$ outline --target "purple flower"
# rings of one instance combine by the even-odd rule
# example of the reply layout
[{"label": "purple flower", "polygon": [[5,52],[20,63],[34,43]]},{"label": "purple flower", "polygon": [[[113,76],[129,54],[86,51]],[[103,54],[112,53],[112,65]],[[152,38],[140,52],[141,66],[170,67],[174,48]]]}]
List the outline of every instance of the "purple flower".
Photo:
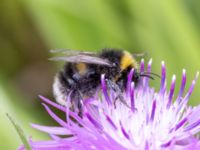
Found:
[{"label": "purple flower", "polygon": [[[122,95],[127,102],[128,106],[123,103],[119,100],[114,100],[117,95],[114,91],[106,89],[106,81],[103,74],[101,78],[102,90],[101,95],[97,94],[95,97],[84,100],[83,117],[79,117],[75,112],[70,111],[70,109],[53,102],[42,96],[39,97],[43,100],[43,104],[49,115],[60,125],[56,127],[45,126],[32,124],[32,127],[49,134],[52,140],[44,141],[29,141],[33,150],[52,150],[56,149],[63,150],[69,149],[74,150],[125,150],[153,150],[172,149],[176,150],[193,149],[200,149],[200,142],[197,134],[200,132],[200,105],[193,107],[187,105],[188,101],[196,83],[199,73],[197,73],[186,94],[183,95],[186,83],[186,71],[183,70],[181,86],[177,97],[174,96],[174,92],[176,80],[176,76],[173,75],[169,92],[166,89],[166,70],[164,62],[162,62],[160,90],[156,93],[155,89],[149,86],[149,78],[142,78],[138,86],[136,88],[131,80],[134,72],[132,69],[129,74],[126,91]],[[66,114],[66,119],[62,119],[51,110],[49,106],[52,106],[60,110]],[[146,70],[144,68],[144,60],[142,60],[140,70],[142,72],[146,71],[151,72],[151,59],[149,62]],[[23,146],[18,149],[24,149]]]}]

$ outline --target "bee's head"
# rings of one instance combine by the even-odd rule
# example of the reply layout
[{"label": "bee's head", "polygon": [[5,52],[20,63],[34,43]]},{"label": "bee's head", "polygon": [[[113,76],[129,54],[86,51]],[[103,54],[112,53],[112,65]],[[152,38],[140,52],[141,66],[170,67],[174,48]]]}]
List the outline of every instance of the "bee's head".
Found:
[{"label": "bee's head", "polygon": [[[137,62],[132,55],[128,52],[123,50],[117,49],[103,49],[102,53],[101,53],[100,57],[106,59],[110,62],[112,63],[112,67],[107,68],[103,68],[100,70],[107,75],[107,78],[111,78],[115,80],[116,82],[119,80],[126,80],[128,74],[133,67],[135,70],[134,76],[133,77],[133,81],[137,82],[139,80],[140,76],[140,75],[137,70],[138,70],[138,66]],[[105,69],[106,71],[104,72],[102,70]]]}]

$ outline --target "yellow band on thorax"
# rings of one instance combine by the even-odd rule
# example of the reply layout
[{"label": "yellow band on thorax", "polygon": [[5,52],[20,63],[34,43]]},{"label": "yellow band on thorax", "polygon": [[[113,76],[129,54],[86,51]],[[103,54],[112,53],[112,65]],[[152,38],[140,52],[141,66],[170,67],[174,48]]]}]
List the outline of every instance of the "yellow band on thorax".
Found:
[{"label": "yellow band on thorax", "polygon": [[126,69],[126,68],[130,66],[134,68],[137,68],[138,66],[137,62],[136,61],[130,53],[126,51],[125,52],[124,50],[123,55],[120,61],[120,68],[122,71]]}]

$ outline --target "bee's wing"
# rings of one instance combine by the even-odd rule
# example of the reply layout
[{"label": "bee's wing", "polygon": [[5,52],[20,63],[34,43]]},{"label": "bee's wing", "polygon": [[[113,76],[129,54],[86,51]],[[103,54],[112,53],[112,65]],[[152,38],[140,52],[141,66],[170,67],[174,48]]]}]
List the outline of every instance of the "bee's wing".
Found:
[{"label": "bee's wing", "polygon": [[52,53],[62,53],[68,55],[76,55],[80,54],[87,55],[96,56],[96,53],[94,52],[90,52],[79,50],[65,49],[54,49],[49,51]]},{"label": "bee's wing", "polygon": [[132,54],[132,56],[137,58],[138,57],[143,57],[149,54],[147,52],[143,52],[141,53],[136,53]]},{"label": "bee's wing", "polygon": [[95,64],[109,66],[111,67],[112,65],[108,60],[104,59],[94,56],[79,54],[77,55],[66,56],[56,57],[51,58],[48,60],[59,61],[64,61],[74,63],[82,63]]}]

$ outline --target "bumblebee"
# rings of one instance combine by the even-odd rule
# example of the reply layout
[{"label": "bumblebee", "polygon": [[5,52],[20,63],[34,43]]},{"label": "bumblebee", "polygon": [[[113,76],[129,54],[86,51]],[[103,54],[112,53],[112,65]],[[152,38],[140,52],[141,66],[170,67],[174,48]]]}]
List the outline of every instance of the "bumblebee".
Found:
[{"label": "bumblebee", "polygon": [[96,92],[100,85],[101,81],[101,75],[104,74],[109,88],[113,88],[116,92],[120,93],[125,89],[127,80],[127,76],[131,69],[134,68],[134,74],[132,79],[135,83],[136,86],[139,82],[142,75],[147,77],[152,78],[149,74],[139,72],[138,64],[133,53],[133,55],[127,51],[119,49],[111,49],[105,48],[107,49],[102,49],[99,53],[87,52],[72,50],[54,50],[51,52],[61,52],[65,53],[65,56],[57,57],[50,58],[50,60],[61,61],[65,61],[66,63],[64,67],[55,77],[53,88],[53,92],[56,100],[60,105],[65,105],[67,100],[67,96],[70,96],[70,107],[75,111],[80,111],[82,106],[82,100],[87,97],[92,97]]}]

